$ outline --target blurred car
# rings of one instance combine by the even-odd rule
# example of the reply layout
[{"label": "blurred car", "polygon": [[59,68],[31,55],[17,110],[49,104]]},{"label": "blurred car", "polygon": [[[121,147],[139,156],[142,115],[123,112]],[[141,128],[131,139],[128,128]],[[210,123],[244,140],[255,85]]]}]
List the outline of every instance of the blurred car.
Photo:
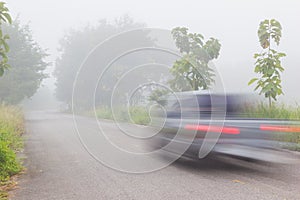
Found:
[{"label": "blurred car", "polygon": [[243,159],[285,163],[295,160],[295,156],[289,151],[282,149],[283,143],[277,140],[278,136],[284,134],[292,132],[300,132],[299,123],[293,121],[249,118],[246,111],[255,105],[256,99],[250,95],[242,94],[226,94],[191,92],[185,92],[166,96],[159,101],[160,110],[155,117],[155,126],[161,129],[153,139],[152,145],[167,152],[196,159],[203,158],[207,155],[212,155],[219,154],[236,157]]}]

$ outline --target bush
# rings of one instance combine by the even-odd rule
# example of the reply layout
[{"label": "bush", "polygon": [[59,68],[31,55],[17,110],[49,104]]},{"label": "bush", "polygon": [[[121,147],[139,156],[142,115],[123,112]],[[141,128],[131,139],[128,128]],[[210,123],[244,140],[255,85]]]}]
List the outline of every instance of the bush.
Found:
[{"label": "bush", "polygon": [[96,110],[96,114],[98,118],[105,119],[113,119],[112,112],[110,108],[105,106],[106,107],[98,107]]},{"label": "bush", "polygon": [[129,109],[130,114],[132,122],[136,124],[147,125],[149,124],[151,120],[147,109],[143,107],[133,107]]},{"label": "bush", "polygon": [[9,177],[17,173],[21,170],[21,166],[18,161],[15,153],[9,146],[6,141],[0,140],[0,180],[3,181],[7,180]]}]

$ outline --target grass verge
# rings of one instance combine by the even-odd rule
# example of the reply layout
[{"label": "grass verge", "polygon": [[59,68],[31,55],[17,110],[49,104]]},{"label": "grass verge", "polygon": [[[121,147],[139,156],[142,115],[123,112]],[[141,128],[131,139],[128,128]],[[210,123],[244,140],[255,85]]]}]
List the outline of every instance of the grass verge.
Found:
[{"label": "grass verge", "polygon": [[9,190],[14,183],[11,181],[11,177],[16,174],[20,172],[22,168],[21,164],[16,154],[23,146],[23,142],[21,136],[24,131],[24,121],[22,111],[18,108],[14,106],[0,105],[0,200],[6,199],[8,198],[7,194],[7,190]]},{"label": "grass verge", "polygon": [[114,108],[112,111],[110,107],[101,106],[103,107],[98,107],[96,110],[96,114],[98,118],[116,120],[116,121],[134,123],[134,124],[147,125],[149,124],[151,120],[146,107],[132,107],[128,108],[122,107]]},{"label": "grass verge", "polygon": [[247,116],[247,117],[258,118],[281,119],[284,120],[300,120],[300,107],[298,106],[287,106],[283,104],[273,104],[270,108],[268,105],[261,103],[253,107],[246,108],[245,112]]},{"label": "grass verge", "polygon": [[[299,121],[300,123],[300,107],[298,106],[287,106],[283,104],[273,104],[271,107],[265,104],[261,103],[254,107],[250,107],[245,109],[245,115],[250,118],[256,118],[273,119],[280,120],[295,121]],[[278,133],[277,138],[280,141],[288,143],[287,147],[288,149],[300,151],[300,133],[283,133],[285,134]]]}]

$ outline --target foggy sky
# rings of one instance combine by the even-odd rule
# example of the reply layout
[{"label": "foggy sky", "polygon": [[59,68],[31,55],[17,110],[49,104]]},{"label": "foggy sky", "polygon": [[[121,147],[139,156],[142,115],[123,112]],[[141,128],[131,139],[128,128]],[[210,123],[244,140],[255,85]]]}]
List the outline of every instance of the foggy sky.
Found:
[{"label": "foggy sky", "polygon": [[[300,100],[300,93],[298,88],[300,85],[299,71],[300,65],[299,57],[300,33],[299,23],[300,17],[300,2],[296,0],[284,0],[279,1],[269,0],[265,1],[261,0],[237,0],[181,1],[167,0],[163,1],[159,0],[144,1],[138,0],[111,0],[107,1],[87,0],[83,1],[75,0],[28,0],[24,1],[20,0],[8,0],[7,4],[14,18],[18,15],[23,24],[29,22],[35,38],[43,48],[47,48],[51,56],[47,59],[53,63],[58,55],[57,49],[59,39],[71,28],[79,28],[89,24],[93,25],[99,20],[105,18],[112,21],[116,18],[120,17],[126,13],[136,21],[146,23],[148,27],[167,29],[171,29],[177,26],[184,26],[189,28],[191,32],[197,32],[203,34],[205,38],[214,37],[219,39],[222,45],[220,56],[214,63],[219,70],[225,85],[227,91],[240,91],[242,92],[251,91],[251,87],[247,87],[247,83],[255,74],[253,73],[254,65],[253,54],[261,51],[258,40],[257,33],[257,29],[260,21],[273,18],[277,19],[283,27],[283,36],[278,50],[287,54],[282,63],[286,70],[283,75],[283,89],[286,95],[283,99],[292,102],[296,100]],[[51,84],[51,80],[46,83]]]}]

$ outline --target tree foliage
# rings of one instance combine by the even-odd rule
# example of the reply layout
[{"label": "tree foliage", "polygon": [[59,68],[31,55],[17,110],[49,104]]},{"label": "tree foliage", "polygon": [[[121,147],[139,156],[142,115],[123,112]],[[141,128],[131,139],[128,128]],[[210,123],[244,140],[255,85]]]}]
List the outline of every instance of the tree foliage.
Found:
[{"label": "tree foliage", "polygon": [[171,72],[174,77],[173,79],[169,81],[170,85],[174,90],[179,91],[183,91],[204,89],[208,89],[214,82],[214,78],[215,74],[213,69],[209,66],[209,62],[213,60],[218,58],[221,47],[221,45],[218,40],[214,38],[204,41],[204,37],[200,34],[196,33],[189,33],[188,28],[182,27],[177,27],[172,30],[172,35],[175,41],[176,46],[177,46],[182,54],[182,58],[176,61],[171,69]]},{"label": "tree foliage", "polygon": [[255,66],[255,72],[261,76],[258,78],[254,78],[250,80],[248,84],[250,85],[256,82],[255,91],[260,89],[259,94],[264,94],[265,97],[269,99],[269,105],[271,106],[272,99],[277,101],[277,96],[283,94],[281,83],[281,73],[285,70],[281,65],[281,58],[286,56],[286,54],[278,52],[275,49],[271,48],[272,40],[278,47],[282,34],[282,28],[280,23],[274,19],[269,20],[265,20],[260,23],[258,31],[258,34],[260,45],[262,48],[262,52],[254,54],[254,58],[256,59]]},{"label": "tree foliage", "polygon": [[163,105],[165,103],[165,99],[162,99],[162,97],[168,95],[169,93],[170,92],[166,89],[157,89],[153,91],[152,91],[149,97],[149,101],[152,102]]},{"label": "tree foliage", "polygon": [[47,55],[43,49],[33,40],[31,32],[28,25],[23,26],[17,21],[15,21],[10,25],[3,26],[3,32],[7,33],[11,37],[7,44],[10,46],[10,50],[7,56],[8,58],[8,63],[11,67],[3,76],[0,80],[0,102],[4,102],[12,104],[17,104],[25,98],[31,97],[37,90],[39,88],[42,81],[46,76],[44,73],[44,69],[48,66],[48,63],[44,60]]},{"label": "tree foliage", "polygon": [[7,42],[8,38],[9,40],[9,35],[7,34],[3,34],[2,25],[3,24],[10,24],[13,22],[9,13],[9,9],[6,7],[4,2],[0,2],[0,54],[1,58],[0,63],[0,76],[3,76],[5,70],[9,68],[8,59],[7,53],[9,52],[9,46]]},{"label": "tree foliage", "polygon": [[[80,30],[72,30],[60,41],[60,50],[61,54],[56,63],[55,75],[57,79],[56,86],[56,95],[58,99],[70,106],[72,99],[73,86],[76,75],[85,58],[89,55],[89,59],[85,64],[84,69],[80,71],[80,75],[79,79],[76,83],[76,90],[79,91],[83,98],[77,98],[76,105],[79,104],[86,109],[93,98],[92,95],[97,84],[97,80],[109,62],[118,55],[120,49],[132,49],[132,46],[153,46],[154,42],[147,37],[148,31],[138,31],[133,34],[130,33],[126,35],[126,40],[115,39],[109,41],[109,46],[104,52],[102,48],[105,48],[108,44],[106,43],[95,50],[95,54],[89,54],[93,48],[112,36],[125,31],[144,27],[143,24],[135,22],[129,16],[124,16],[112,23],[105,20],[100,20],[96,26],[87,26]],[[142,53],[133,53],[120,60],[115,64],[109,67],[97,88],[97,94],[102,94],[97,96],[96,102],[103,105],[110,105],[110,96],[115,85],[120,78],[128,68],[145,63],[145,55]],[[144,75],[147,76],[151,73],[142,73],[136,74],[132,72],[125,77],[130,77],[125,84],[120,84],[117,90],[126,90],[137,87]],[[123,100],[125,97],[115,99]]]}]

